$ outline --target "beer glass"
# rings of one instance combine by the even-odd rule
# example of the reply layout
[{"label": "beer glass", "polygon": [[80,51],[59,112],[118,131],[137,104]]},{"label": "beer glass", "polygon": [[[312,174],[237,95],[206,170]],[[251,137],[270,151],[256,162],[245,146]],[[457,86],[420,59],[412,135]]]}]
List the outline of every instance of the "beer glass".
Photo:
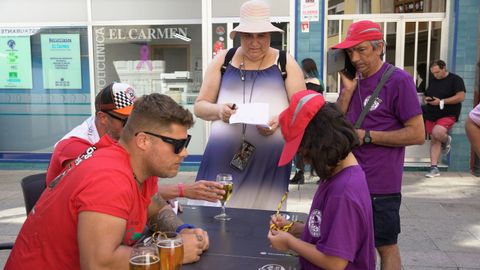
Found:
[{"label": "beer glass", "polygon": [[222,209],[220,214],[215,216],[214,218],[220,220],[229,220],[232,218],[226,214],[225,211],[225,205],[226,201],[228,201],[233,191],[233,178],[231,174],[221,173],[216,176],[216,182],[223,184],[223,188],[225,192],[225,193],[222,199],[220,200],[221,202]]},{"label": "beer glass", "polygon": [[133,246],[132,249],[129,260],[129,270],[160,270],[160,259],[159,255],[158,250],[155,244],[151,243],[145,243],[141,242],[143,243],[138,243]]},{"label": "beer glass", "polygon": [[179,233],[171,232],[161,232],[155,240],[155,242],[159,250],[161,270],[179,270],[181,269],[184,253],[183,245],[183,241]]}]

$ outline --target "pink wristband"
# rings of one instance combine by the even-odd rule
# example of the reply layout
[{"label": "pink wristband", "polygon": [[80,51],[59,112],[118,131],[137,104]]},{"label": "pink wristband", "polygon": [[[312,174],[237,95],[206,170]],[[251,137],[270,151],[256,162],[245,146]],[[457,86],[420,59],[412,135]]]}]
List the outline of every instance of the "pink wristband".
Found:
[{"label": "pink wristband", "polygon": [[184,197],[184,190],[185,192],[184,188],[184,184],[182,183],[178,183],[179,198],[180,197]]}]

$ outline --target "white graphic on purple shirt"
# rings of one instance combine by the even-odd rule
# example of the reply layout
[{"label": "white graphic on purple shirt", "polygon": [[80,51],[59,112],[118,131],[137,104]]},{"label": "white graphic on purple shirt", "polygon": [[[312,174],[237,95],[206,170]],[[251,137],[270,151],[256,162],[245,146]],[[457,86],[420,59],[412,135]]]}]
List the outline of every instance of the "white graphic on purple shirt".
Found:
[{"label": "white graphic on purple shirt", "polygon": [[321,219],[321,211],[317,209],[313,209],[309,217],[308,224],[308,228],[311,236],[316,237],[320,237],[321,233],[320,231]]},{"label": "white graphic on purple shirt", "polygon": [[[378,107],[382,101],[378,96],[372,105],[369,111],[373,111],[378,108]],[[369,100],[371,96],[372,95],[370,95],[366,97],[363,103],[364,108],[365,107],[369,101]]]}]

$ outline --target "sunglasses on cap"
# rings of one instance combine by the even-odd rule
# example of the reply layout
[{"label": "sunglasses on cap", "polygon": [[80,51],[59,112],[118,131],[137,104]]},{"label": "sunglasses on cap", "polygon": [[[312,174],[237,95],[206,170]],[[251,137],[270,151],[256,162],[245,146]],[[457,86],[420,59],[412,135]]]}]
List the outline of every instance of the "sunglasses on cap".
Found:
[{"label": "sunglasses on cap", "polygon": [[184,148],[187,148],[189,143],[191,139],[191,135],[188,135],[186,139],[175,139],[157,134],[151,132],[145,131],[142,131],[135,133],[135,137],[136,136],[141,132],[159,138],[166,143],[171,144],[174,148],[174,152],[175,154],[179,154]]},{"label": "sunglasses on cap", "polygon": [[113,118],[122,122],[122,126],[125,126],[128,119],[128,117],[124,118],[119,117],[111,113],[108,112],[110,111],[101,111]]}]

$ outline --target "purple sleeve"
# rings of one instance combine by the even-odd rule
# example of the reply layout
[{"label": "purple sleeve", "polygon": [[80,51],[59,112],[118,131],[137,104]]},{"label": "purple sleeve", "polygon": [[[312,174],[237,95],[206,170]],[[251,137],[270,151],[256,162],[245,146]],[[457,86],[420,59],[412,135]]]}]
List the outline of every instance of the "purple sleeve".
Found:
[{"label": "purple sleeve", "polygon": [[363,227],[362,219],[359,211],[356,205],[348,198],[337,196],[329,198],[323,214],[322,213],[321,230],[321,236],[319,240],[316,244],[318,250],[328,255],[342,258],[352,262],[355,258],[363,233],[361,228]]},{"label": "purple sleeve", "polygon": [[398,88],[396,92],[397,94],[396,98],[396,102],[394,102],[394,108],[395,114],[402,123],[406,122],[413,117],[422,114],[422,112],[415,85],[411,76],[406,72],[402,70],[398,69],[392,76],[395,80],[395,84]]}]

